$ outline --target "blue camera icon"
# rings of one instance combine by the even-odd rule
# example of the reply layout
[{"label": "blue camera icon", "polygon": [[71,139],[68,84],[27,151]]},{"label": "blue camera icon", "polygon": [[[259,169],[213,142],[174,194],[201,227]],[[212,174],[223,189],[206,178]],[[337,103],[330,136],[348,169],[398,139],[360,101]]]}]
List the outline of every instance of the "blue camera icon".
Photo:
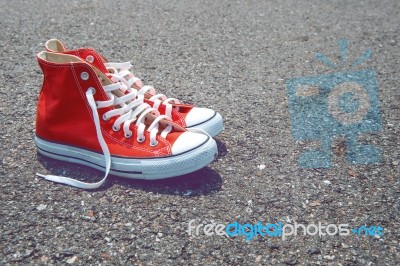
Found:
[{"label": "blue camera icon", "polygon": [[377,132],[382,129],[381,122],[376,72],[372,70],[360,70],[349,72],[342,72],[326,75],[296,78],[288,80],[286,85],[293,138],[297,141],[312,141],[319,140],[321,144],[319,149],[303,152],[299,158],[299,166],[303,168],[327,168],[332,166],[332,145],[335,137],[346,137],[347,161],[353,164],[361,164],[376,163],[380,161],[380,152],[378,148],[371,145],[358,143],[358,135]]}]

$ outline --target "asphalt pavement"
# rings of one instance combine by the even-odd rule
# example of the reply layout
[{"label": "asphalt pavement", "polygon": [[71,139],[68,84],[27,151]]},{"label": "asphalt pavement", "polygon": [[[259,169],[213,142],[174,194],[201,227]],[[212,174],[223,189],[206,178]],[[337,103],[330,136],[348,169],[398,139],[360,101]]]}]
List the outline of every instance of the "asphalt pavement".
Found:
[{"label": "asphalt pavement", "polygon": [[[277,1],[141,1],[10,1],[0,0],[0,199],[0,264],[209,265],[400,265],[400,180],[399,176],[400,94],[400,2],[395,0],[371,1]],[[89,182],[103,178],[103,172],[77,165],[59,162],[39,155],[34,144],[36,104],[42,81],[42,75],[35,57],[49,38],[59,38],[70,48],[91,46],[101,52],[111,61],[132,61],[136,75],[166,94],[196,105],[212,108],[222,114],[226,129],[217,137],[219,156],[211,165],[194,173],[162,181],[143,181],[112,177],[97,191],[87,191],[49,182],[35,176],[37,172],[77,177]],[[216,224],[276,224],[276,231],[246,239],[254,226],[235,236],[216,235]],[[347,224],[348,234],[315,234],[309,225],[324,226],[331,224],[331,233],[342,224]],[[282,237],[283,225],[287,231],[295,224],[304,226],[311,231],[304,236],[301,227],[297,236]],[[359,120],[345,123],[335,109],[351,116],[361,111]],[[331,92],[344,82],[352,82],[348,90]],[[208,236],[204,231],[205,224],[213,224],[207,228],[215,234]],[[336,106],[328,99],[338,96]],[[352,89],[360,85],[364,94]],[[239,227],[231,227],[231,235]],[[324,150],[312,153],[324,145]]]}]

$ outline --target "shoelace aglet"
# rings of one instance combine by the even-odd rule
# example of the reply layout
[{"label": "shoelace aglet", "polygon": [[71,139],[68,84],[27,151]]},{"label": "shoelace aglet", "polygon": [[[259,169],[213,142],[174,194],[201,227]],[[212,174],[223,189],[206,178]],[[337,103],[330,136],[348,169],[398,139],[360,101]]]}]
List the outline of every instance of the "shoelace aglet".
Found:
[{"label": "shoelace aglet", "polygon": [[108,172],[107,171],[107,175],[101,180],[95,183],[87,183],[77,180],[68,177],[51,175],[45,175],[38,173],[36,173],[36,175],[50,181],[54,182],[68,185],[79,188],[86,189],[96,189],[102,185],[106,179],[108,174]]},{"label": "shoelace aglet", "polygon": [[45,179],[51,181],[59,183],[69,184],[68,180],[74,180],[72,179],[67,177],[61,176],[49,175],[45,175],[38,173],[36,173],[36,175]]},{"label": "shoelace aglet", "polygon": [[45,175],[38,173],[36,173],[36,175],[50,181],[52,181],[60,183],[61,182],[57,180],[61,180],[66,177],[51,175]]},{"label": "shoelace aglet", "polygon": [[37,176],[47,179],[47,175],[39,174],[41,173],[36,173]]}]

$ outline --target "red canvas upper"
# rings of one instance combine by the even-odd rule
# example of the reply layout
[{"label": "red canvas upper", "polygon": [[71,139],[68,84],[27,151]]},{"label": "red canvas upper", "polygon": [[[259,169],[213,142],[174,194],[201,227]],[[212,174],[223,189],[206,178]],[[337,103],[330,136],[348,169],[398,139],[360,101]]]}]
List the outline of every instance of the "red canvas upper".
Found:
[{"label": "red canvas upper", "polygon": [[[105,74],[108,74],[109,72],[103,63],[107,63],[107,59],[99,53],[93,48],[84,48],[69,50],[59,41],[57,41],[57,46],[50,49],[47,44],[45,48],[49,51],[72,55],[76,56],[88,62],[99,70]],[[185,120],[188,113],[192,110],[193,106],[188,104],[172,104],[173,108],[171,115],[172,120],[177,124],[183,127],[187,127]],[[149,100],[149,98],[154,95],[149,94],[145,94],[146,99],[144,101],[153,107],[154,102]],[[162,115],[166,113],[165,104],[161,104],[158,109]],[[140,90],[141,86],[137,84],[134,84],[133,87],[138,90]]]},{"label": "red canvas upper", "polygon": [[[37,59],[44,75],[44,79],[38,102],[36,121],[36,132],[37,136],[45,140],[62,144],[74,146],[97,152],[102,152],[100,145],[99,145],[95,127],[92,116],[92,112],[88,104],[85,94],[89,87],[93,87],[96,91],[94,97],[96,101],[104,101],[109,99],[100,83],[98,75],[108,79],[89,64],[74,56],[66,56],[44,52],[38,55]],[[154,147],[149,146],[150,142],[149,132],[145,131],[146,141],[142,143],[138,143],[135,137],[125,138],[122,130],[116,132],[112,130],[112,126],[117,116],[105,122],[101,117],[105,113],[115,107],[98,108],[98,110],[104,139],[112,155],[117,156],[135,158],[145,158],[171,155],[171,147],[176,139],[185,130],[174,124],[174,129],[165,139],[158,135],[157,136],[158,145]],[[89,73],[89,79],[86,80],[80,79],[82,72]],[[136,126],[133,122],[129,127],[136,136]]]}]

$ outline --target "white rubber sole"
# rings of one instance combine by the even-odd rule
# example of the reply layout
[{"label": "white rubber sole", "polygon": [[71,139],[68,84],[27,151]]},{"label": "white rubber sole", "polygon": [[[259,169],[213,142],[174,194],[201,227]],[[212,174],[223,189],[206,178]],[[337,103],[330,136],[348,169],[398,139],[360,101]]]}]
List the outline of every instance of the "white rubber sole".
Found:
[{"label": "white rubber sole", "polygon": [[[111,167],[110,174],[122,177],[151,180],[162,179],[178,176],[193,172],[206,166],[214,160],[217,156],[217,147],[216,143],[211,137],[206,142],[194,149],[181,154],[167,157],[144,159],[134,159],[111,156]],[[35,142],[39,152],[43,155],[51,158],[69,162],[81,164],[87,166],[103,171],[105,171],[105,166],[104,157],[102,154],[75,147],[56,143],[43,140],[36,136]]]},{"label": "white rubber sole", "polygon": [[212,137],[213,137],[221,133],[224,128],[223,125],[223,121],[222,116],[218,113],[216,111],[215,116],[208,120],[203,123],[191,127],[187,127],[187,129],[199,129],[207,133]]}]

